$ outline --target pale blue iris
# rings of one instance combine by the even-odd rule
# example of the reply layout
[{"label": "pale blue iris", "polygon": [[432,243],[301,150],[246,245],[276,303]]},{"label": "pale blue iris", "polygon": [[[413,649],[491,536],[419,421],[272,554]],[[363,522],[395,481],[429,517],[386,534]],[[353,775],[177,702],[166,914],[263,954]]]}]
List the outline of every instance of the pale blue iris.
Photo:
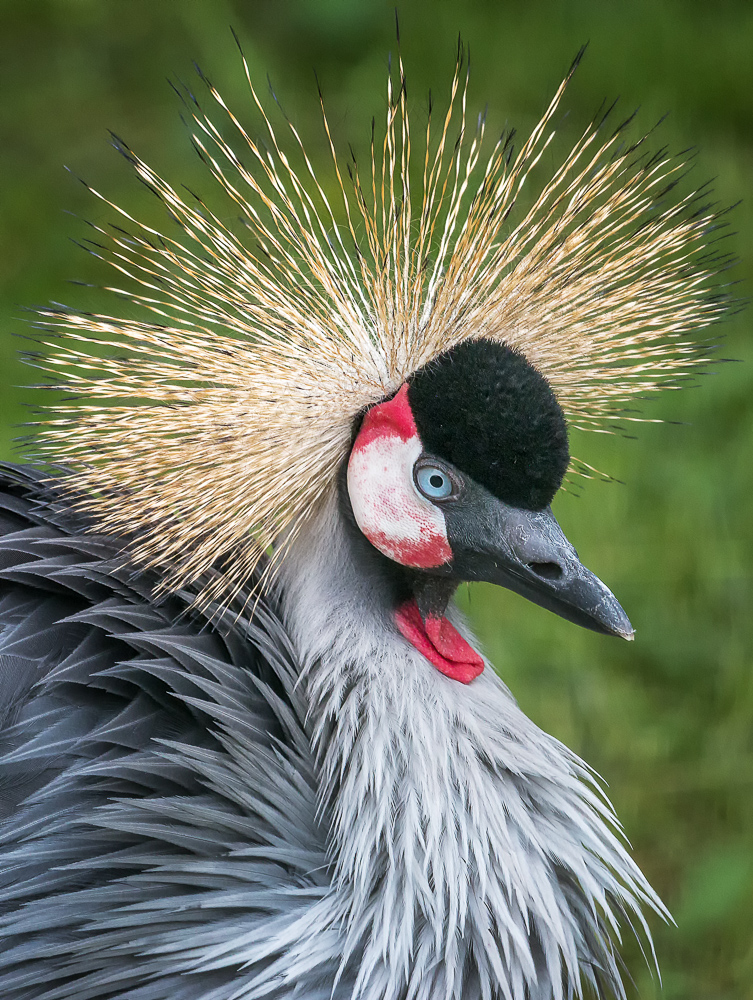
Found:
[{"label": "pale blue iris", "polygon": [[423,466],[416,472],[416,482],[421,492],[430,499],[434,500],[447,498],[452,492],[452,483],[448,475],[439,468],[431,466]]}]

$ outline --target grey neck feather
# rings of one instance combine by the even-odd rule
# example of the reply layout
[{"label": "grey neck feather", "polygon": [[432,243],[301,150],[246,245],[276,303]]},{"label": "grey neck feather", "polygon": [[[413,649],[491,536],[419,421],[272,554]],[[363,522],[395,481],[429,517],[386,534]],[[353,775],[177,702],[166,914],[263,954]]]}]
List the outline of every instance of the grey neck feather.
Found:
[{"label": "grey neck feather", "polygon": [[[620,923],[640,926],[651,945],[640,905],[666,911],[623,847],[614,813],[585,764],[556,740],[538,729],[522,712],[490,666],[468,687],[443,676],[399,634],[393,623],[394,579],[382,559],[347,521],[333,496],[300,532],[283,564],[280,579],[286,623],[300,656],[309,705],[309,724],[319,770],[319,809],[326,828],[335,881],[328,919],[348,929],[342,967],[356,968],[356,994],[371,1000],[408,997],[425,998],[508,997],[512,1000],[578,995],[587,981],[597,990],[624,995],[613,943]],[[470,636],[456,609],[447,613],[464,636]]]}]

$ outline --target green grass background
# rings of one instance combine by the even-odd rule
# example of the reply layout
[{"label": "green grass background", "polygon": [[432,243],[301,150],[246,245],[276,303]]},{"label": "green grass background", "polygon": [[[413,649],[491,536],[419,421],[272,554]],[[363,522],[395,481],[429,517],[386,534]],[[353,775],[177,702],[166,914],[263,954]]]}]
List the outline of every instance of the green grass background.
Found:
[{"label": "green grass background", "polygon": [[[626,483],[589,483],[580,497],[562,495],[555,511],[582,558],[615,590],[638,630],[632,645],[587,633],[507,593],[480,586],[463,595],[489,653],[527,714],[586,758],[603,775],[641,865],[672,910],[678,927],[653,925],[664,984],[662,993],[631,941],[624,948],[635,997],[753,998],[753,740],[751,464],[753,367],[744,363],[720,365],[692,391],[667,394],[649,413],[683,423],[643,426],[635,440],[593,435],[573,441],[574,453]],[[236,109],[248,101],[229,25],[235,26],[262,90],[266,73],[319,163],[326,157],[313,76],[317,70],[337,139],[366,151],[372,114],[383,115],[387,53],[395,47],[393,4],[379,0],[3,0],[0,9],[0,455],[9,458],[29,391],[19,388],[31,375],[13,359],[29,324],[23,308],[53,300],[85,307],[92,293],[66,280],[101,281],[102,268],[68,240],[86,235],[80,217],[106,223],[112,216],[61,166],[65,164],[120,203],[161,224],[161,212],[107,142],[110,127],[165,176],[206,192],[212,185],[192,151],[167,76],[199,86],[190,61],[198,61]],[[743,200],[732,217],[742,295],[751,289],[753,218],[749,196],[753,167],[753,5],[748,2],[685,2],[409,0],[400,4],[401,38],[416,121],[421,121],[429,87],[439,103],[448,90],[458,31],[472,50],[471,107],[489,106],[490,132],[514,123],[523,134],[534,124],[581,43],[591,45],[565,102],[573,117],[572,138],[603,101],[619,97],[625,115],[639,106],[639,123],[647,128],[669,111],[656,143],[698,148],[694,179],[713,177],[721,203]],[[742,314],[728,323],[721,355],[751,361],[751,314]]]}]

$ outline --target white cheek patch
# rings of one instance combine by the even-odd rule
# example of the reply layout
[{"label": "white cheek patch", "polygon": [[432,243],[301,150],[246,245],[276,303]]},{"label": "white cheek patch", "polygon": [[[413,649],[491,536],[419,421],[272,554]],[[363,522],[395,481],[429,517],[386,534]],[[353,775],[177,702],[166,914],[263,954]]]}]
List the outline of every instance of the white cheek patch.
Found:
[{"label": "white cheek patch", "polygon": [[413,466],[423,450],[420,438],[416,435],[406,438],[398,434],[386,432],[376,435],[364,435],[364,441],[356,439],[348,466],[347,484],[354,516],[361,531],[378,550],[391,559],[403,565],[418,568],[431,568],[445,564],[453,558],[447,537],[445,521],[440,510],[418,492],[414,484]]}]

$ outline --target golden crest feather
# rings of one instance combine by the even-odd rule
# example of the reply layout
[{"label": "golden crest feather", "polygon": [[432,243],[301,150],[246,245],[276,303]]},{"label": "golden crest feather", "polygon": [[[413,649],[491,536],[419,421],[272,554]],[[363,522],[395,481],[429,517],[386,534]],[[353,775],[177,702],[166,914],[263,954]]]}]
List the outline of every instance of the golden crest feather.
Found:
[{"label": "golden crest feather", "polygon": [[[254,139],[207,81],[210,95],[233,126],[251,165],[246,165],[195,100],[192,107],[194,145],[246,226],[243,238],[201,202],[190,203],[124,145],[138,177],[161,198],[181,232],[176,236],[139,222],[94,190],[122,219],[117,228],[97,230],[109,249],[97,249],[128,282],[108,289],[153,314],[149,322],[51,309],[42,312],[46,325],[65,334],[42,364],[84,402],[59,404],[41,426],[36,445],[72,471],[65,481],[75,504],[91,514],[100,528],[132,540],[128,552],[140,563],[163,568],[165,589],[181,587],[214,569],[200,589],[199,602],[234,599],[271,546],[279,557],[290,535],[333,485],[350,446],[354,422],[364,409],[396,390],[412,372],[465,338],[493,337],[520,351],[549,379],[571,427],[603,430],[635,395],[668,386],[707,355],[692,335],[721,316],[727,307],[712,285],[720,266],[708,251],[717,217],[700,203],[698,191],[670,197],[668,191],[686,168],[684,159],[643,153],[644,139],[629,144],[624,127],[607,132],[607,118],[591,123],[536,196],[528,196],[532,176],[556,133],[552,123],[574,66],[533,132],[517,152],[507,134],[486,151],[483,119],[470,136],[466,121],[468,76],[459,57],[446,112],[436,137],[431,109],[422,138],[421,181],[417,200],[410,189],[414,155],[402,61],[388,80],[387,120],[382,144],[373,139],[369,177],[362,178],[353,158],[344,173],[321,104],[340,204],[332,205],[294,126],[287,120],[289,152],[265,113],[243,58],[250,94],[263,121],[264,141]],[[517,222],[513,212],[527,196],[528,205]]]}]

